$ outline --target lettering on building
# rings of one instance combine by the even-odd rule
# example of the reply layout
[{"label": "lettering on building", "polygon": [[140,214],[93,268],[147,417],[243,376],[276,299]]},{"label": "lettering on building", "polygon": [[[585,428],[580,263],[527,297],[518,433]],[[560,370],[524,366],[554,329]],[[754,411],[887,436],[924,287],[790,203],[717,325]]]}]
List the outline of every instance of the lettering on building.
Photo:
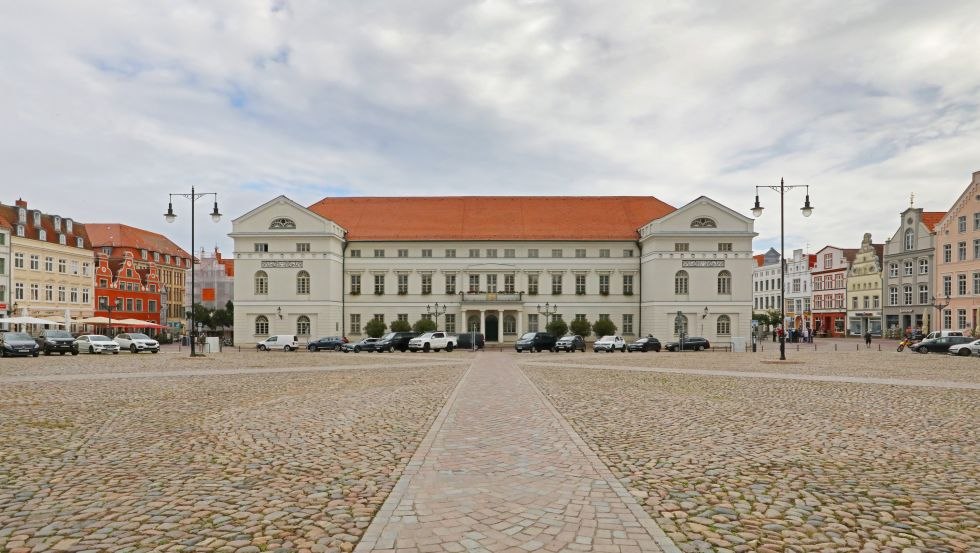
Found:
[{"label": "lettering on building", "polygon": [[261,268],[303,268],[303,261],[261,261],[260,264]]},{"label": "lettering on building", "polygon": [[725,260],[721,259],[722,260],[682,260],[682,267],[699,268],[712,268],[725,267]]}]

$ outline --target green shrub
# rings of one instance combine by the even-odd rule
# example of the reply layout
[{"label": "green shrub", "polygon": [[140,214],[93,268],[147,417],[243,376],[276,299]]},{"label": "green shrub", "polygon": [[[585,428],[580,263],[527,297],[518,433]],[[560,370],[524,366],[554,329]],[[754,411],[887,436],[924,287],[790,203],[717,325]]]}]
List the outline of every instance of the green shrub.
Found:
[{"label": "green shrub", "polygon": [[419,333],[431,332],[437,330],[437,326],[435,322],[431,319],[421,318],[412,325],[412,331]]},{"label": "green shrub", "polygon": [[387,325],[382,321],[378,319],[373,319],[364,325],[364,331],[368,336],[373,337],[381,337],[385,332]]},{"label": "green shrub", "polygon": [[615,324],[610,319],[601,319],[592,324],[592,329],[596,336],[600,337],[608,335],[615,335],[617,328]]}]

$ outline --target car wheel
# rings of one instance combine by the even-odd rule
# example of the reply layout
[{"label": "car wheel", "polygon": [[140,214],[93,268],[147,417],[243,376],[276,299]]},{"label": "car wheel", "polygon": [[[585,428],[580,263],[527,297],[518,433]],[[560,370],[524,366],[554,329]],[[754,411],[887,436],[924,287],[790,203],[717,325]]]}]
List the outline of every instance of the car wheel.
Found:
[{"label": "car wheel", "polygon": [[89,352],[90,354],[94,354],[95,352],[94,347],[92,346],[89,347]]},{"label": "car wheel", "polygon": [[157,354],[159,351],[159,349],[154,349],[150,350],[152,354]]},{"label": "car wheel", "polygon": [[926,354],[930,352],[929,351],[928,347],[924,346],[922,346],[918,348],[917,352],[922,354]]},{"label": "car wheel", "polygon": [[422,348],[422,351],[427,353],[428,352],[429,352],[431,348],[429,343],[425,343]]},{"label": "car wheel", "polygon": [[452,352],[454,348],[453,342],[452,344],[451,342],[447,344],[446,351],[448,352]]},{"label": "car wheel", "polygon": [[258,348],[259,351],[267,351],[267,349],[265,345],[259,345]]},{"label": "car wheel", "polygon": [[960,348],[957,353],[958,355],[963,356],[969,356],[973,353],[972,352],[969,348],[963,347],[965,348]]},{"label": "car wheel", "polygon": [[119,351],[117,350],[112,352],[113,355],[118,355],[119,353]]},{"label": "car wheel", "polygon": [[32,355],[33,357],[37,358],[39,356],[39,352],[35,351]]},{"label": "car wheel", "polygon": [[333,347],[334,351],[339,351],[341,350],[341,346],[339,344]]},{"label": "car wheel", "polygon": [[58,353],[62,356],[66,354],[65,353],[64,351],[62,351]]},{"label": "car wheel", "polygon": [[130,347],[130,349],[131,353],[136,354],[137,352],[137,348],[134,343]]},{"label": "car wheel", "polygon": [[50,356],[51,354],[50,350],[46,348],[44,349],[44,353],[46,356]]},{"label": "car wheel", "polygon": [[79,349],[73,348],[71,350],[71,355],[75,356],[78,355],[79,351],[77,350]]}]

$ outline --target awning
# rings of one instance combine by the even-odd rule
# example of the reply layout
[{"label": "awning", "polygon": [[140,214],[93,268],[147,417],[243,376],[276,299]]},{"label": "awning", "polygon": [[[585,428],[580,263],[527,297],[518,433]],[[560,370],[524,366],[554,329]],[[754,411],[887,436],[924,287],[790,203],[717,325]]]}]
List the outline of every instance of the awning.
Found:
[{"label": "awning", "polygon": [[123,319],[121,320],[115,321],[109,326],[116,327],[143,328],[164,329],[168,327],[147,321],[144,321],[136,319]]},{"label": "awning", "polygon": [[19,317],[0,318],[0,323],[21,324],[55,325],[56,326],[65,326],[64,323],[34,317],[24,316]]}]

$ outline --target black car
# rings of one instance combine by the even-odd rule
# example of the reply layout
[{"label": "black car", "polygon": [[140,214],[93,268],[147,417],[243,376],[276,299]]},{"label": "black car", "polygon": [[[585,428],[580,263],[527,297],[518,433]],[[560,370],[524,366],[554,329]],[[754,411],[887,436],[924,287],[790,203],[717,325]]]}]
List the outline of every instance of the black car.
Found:
[{"label": "black car", "polygon": [[922,341],[911,345],[910,348],[913,351],[924,354],[929,353],[944,353],[948,352],[949,348],[954,345],[972,342],[974,339],[967,336],[941,336],[936,338],[928,339]]},{"label": "black car", "polygon": [[661,351],[661,343],[656,337],[648,336],[637,340],[627,345],[627,351],[631,352],[636,351],[645,352],[652,351],[657,352]]},{"label": "black car", "polygon": [[476,349],[484,349],[485,343],[485,336],[481,333],[463,333],[457,336],[457,340],[456,347],[460,349],[469,350],[473,350],[473,338],[475,334],[476,340]]},{"label": "black car", "polygon": [[17,356],[29,356],[38,357],[40,352],[40,347],[30,335],[22,332],[5,332],[0,334],[0,357]]},{"label": "black car", "polygon": [[545,332],[530,332],[523,335],[515,344],[515,348],[517,352],[529,351],[530,352],[549,350],[550,351],[555,351],[556,342],[556,338],[550,334]]},{"label": "black car", "polygon": [[664,349],[671,352],[676,351],[687,350],[700,351],[710,348],[710,343],[706,338],[700,337],[687,337],[681,342],[668,342],[664,345]]},{"label": "black car", "polygon": [[322,350],[340,351],[341,347],[345,342],[342,337],[334,336],[330,337],[322,337],[308,343],[307,350],[316,352]]},{"label": "black car", "polygon": [[557,340],[555,347],[556,352],[557,351],[573,352],[577,350],[584,352],[586,351],[586,347],[584,339],[579,335],[566,335]]},{"label": "black car", "polygon": [[417,337],[420,333],[410,332],[390,332],[381,337],[380,341],[375,344],[375,351],[380,352],[392,352],[396,350],[403,352],[407,351],[408,347],[408,342],[413,338]]},{"label": "black car", "polygon": [[36,342],[45,355],[51,355],[52,351],[61,354],[70,353],[77,356],[78,352],[73,350],[72,345],[74,341],[74,337],[68,332],[64,330],[52,329],[43,329],[36,339]]}]

